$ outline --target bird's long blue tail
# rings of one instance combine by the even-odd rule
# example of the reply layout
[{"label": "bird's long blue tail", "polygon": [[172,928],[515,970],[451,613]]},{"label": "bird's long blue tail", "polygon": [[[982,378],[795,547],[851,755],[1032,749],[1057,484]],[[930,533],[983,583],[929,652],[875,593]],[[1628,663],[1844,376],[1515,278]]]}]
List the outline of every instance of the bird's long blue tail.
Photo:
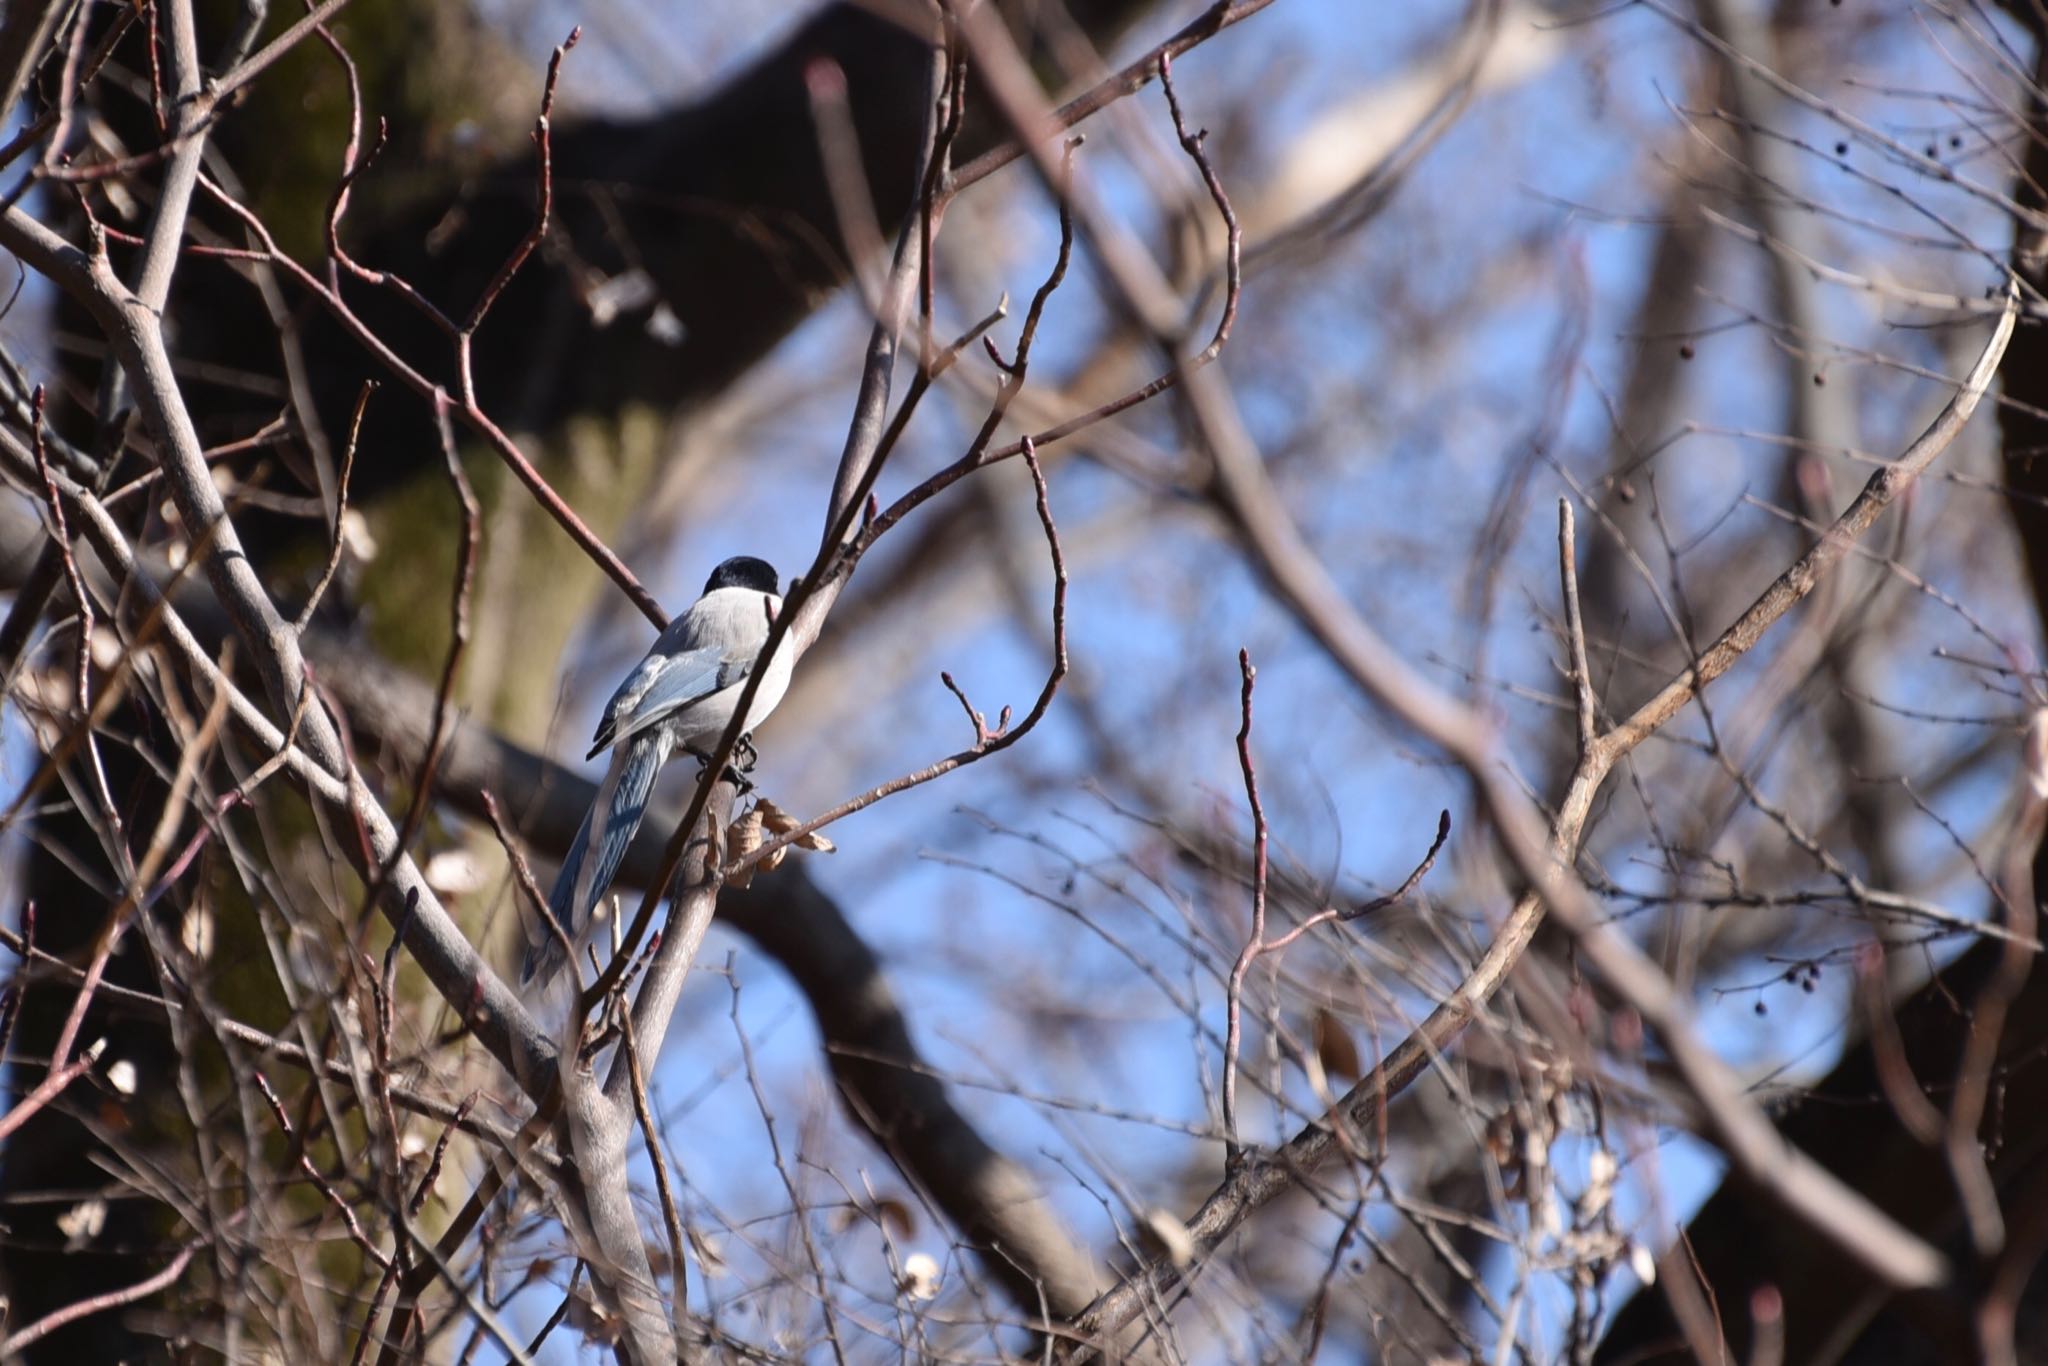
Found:
[{"label": "bird's long blue tail", "polygon": [[[564,939],[577,946],[590,923],[592,911],[607,893],[645,813],[657,775],[674,750],[674,736],[663,726],[638,735],[615,751],[612,764],[560,870],[550,896],[549,910],[562,931],[561,936],[545,925],[529,949],[522,972],[522,983],[547,983],[566,961]],[[604,820],[593,832],[600,810]],[[591,862],[586,878],[585,861]]]}]

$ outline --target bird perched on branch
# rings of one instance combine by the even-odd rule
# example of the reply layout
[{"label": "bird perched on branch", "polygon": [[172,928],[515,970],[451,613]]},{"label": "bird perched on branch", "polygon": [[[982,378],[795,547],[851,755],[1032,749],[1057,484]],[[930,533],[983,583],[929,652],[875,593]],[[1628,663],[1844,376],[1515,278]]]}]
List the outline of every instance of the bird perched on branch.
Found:
[{"label": "bird perched on branch", "polygon": [[[527,955],[521,981],[546,983],[565,961],[564,940],[577,944],[610,885],[644,815],[659,770],[679,748],[705,761],[732,719],[781,603],[774,567],[759,558],[738,555],[716,566],[697,602],[668,625],[607,703],[588,757],[613,749],[609,770],[563,864],[550,897],[550,911],[563,934],[546,927]],[[767,665],[743,725],[740,752],[752,759],[751,732],[779,704],[790,679],[793,651],[780,647]]]}]

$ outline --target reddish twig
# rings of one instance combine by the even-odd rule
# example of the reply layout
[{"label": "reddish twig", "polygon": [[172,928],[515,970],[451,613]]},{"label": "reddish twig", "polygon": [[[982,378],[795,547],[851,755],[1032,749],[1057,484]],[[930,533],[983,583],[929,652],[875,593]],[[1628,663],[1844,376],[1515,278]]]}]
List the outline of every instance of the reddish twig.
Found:
[{"label": "reddish twig", "polygon": [[363,419],[370,396],[378,386],[375,380],[365,380],[352,411],[347,439],[337,479],[337,494],[330,553],[322,572],[295,622],[295,629],[302,632],[306,629],[339,568],[345,549],[344,525],[348,509],[347,504],[350,481]]},{"label": "reddish twig", "polygon": [[366,1361],[369,1349],[374,1339],[374,1330],[388,1295],[398,1279],[397,1261],[393,1260],[383,1270],[369,1300],[360,1328],[355,1335],[356,1345],[350,1359],[350,1366],[360,1366]]},{"label": "reddish twig", "polygon": [[630,1010],[620,1010],[618,1016],[621,1032],[621,1043],[629,1071],[632,1101],[655,1178],[658,1199],[670,1248],[673,1283],[671,1295],[672,1317],[678,1341],[685,1340],[687,1269],[685,1254],[686,1243],[674,1190],[671,1186],[660,1134],[648,1101],[644,1074],[636,1045]]},{"label": "reddish twig", "polygon": [[0,1119],[0,1142],[4,1142],[24,1123],[44,1108],[90,1068],[99,1056],[102,1045],[98,1041],[77,1058],[67,1062],[84,1016],[103,974],[114,940],[108,936],[96,951],[62,1029],[58,1049],[53,1052],[54,1065],[47,1071],[43,1080]]},{"label": "reddish twig", "polygon": [[1242,286],[1242,231],[1233,206],[1205,149],[1207,128],[1189,133],[1171,76],[1171,54],[1162,53],[1159,60],[1160,79],[1177,141],[1197,169],[1226,228],[1225,293],[1222,311],[1209,345],[1188,363],[1189,367],[1206,364],[1218,354],[1233,328]]},{"label": "reddish twig", "polygon": [[407,1205],[407,1214],[412,1217],[418,1216],[439,1180],[447,1150],[454,1134],[462,1129],[480,1096],[480,1092],[472,1090],[456,1109],[454,1116],[445,1122],[443,1130],[432,1152],[428,1163]]},{"label": "reddish twig", "polygon": [[374,1172],[383,1187],[382,1195],[398,1233],[394,1239],[393,1255],[383,1268],[357,1335],[351,1366],[359,1366],[365,1360],[382,1305],[399,1277],[412,1269],[412,1240],[405,1235],[402,1193],[399,1185],[404,1169],[403,1131],[391,1093],[391,1042],[395,1025],[395,980],[405,926],[396,929],[384,955],[380,972],[365,954],[360,963],[374,970],[366,973],[373,1003],[372,1060],[367,1080],[375,1100],[387,1147],[382,1171]]},{"label": "reddish twig", "polygon": [[[1040,135],[1069,128],[1110,105],[1142,89],[1165,62],[1192,50],[1223,31],[1266,8],[1273,0],[1221,0],[1163,42],[1054,112]],[[949,198],[1028,153],[1027,145],[1015,137],[975,158],[945,181],[944,192]]]},{"label": "reddish twig", "polygon": [[1440,812],[1439,824],[1431,845],[1424,857],[1394,891],[1348,908],[1326,908],[1308,918],[1284,935],[1265,944],[1260,953],[1275,952],[1285,948],[1310,931],[1327,923],[1352,921],[1398,904],[1407,899],[1431,869],[1445,844],[1451,829],[1450,811],[1446,809]]},{"label": "reddish twig", "polygon": [[51,472],[44,429],[45,388],[38,384],[31,397],[31,445],[52,523],[52,533],[78,612],[75,683],[83,740],[93,773],[103,818],[107,822],[112,844],[121,844],[123,824],[111,793],[93,724],[91,679],[92,669],[91,643],[95,625],[94,610],[74,553],[62,503]]},{"label": "reddish twig", "polygon": [[254,54],[213,82],[207,91],[216,104],[247,84],[291,50],[309,34],[320,30],[330,18],[347,4],[349,0],[323,0]]},{"label": "reddish twig", "polygon": [[[330,274],[338,268],[363,283],[388,290],[406,302],[445,335],[454,338],[458,330],[454,321],[416,286],[400,275],[363,265],[348,253],[341,240],[341,225],[354,184],[370,170],[389,143],[388,123],[379,117],[375,139],[359,161],[354,160],[357,134],[353,125],[344,155],[345,166],[331,203],[326,230],[326,245],[330,259]],[[349,64],[350,80],[354,80],[353,61],[344,55],[343,60]]]},{"label": "reddish twig", "polygon": [[444,396],[435,406],[446,468],[461,510],[461,536],[450,604],[451,641],[438,682],[431,728],[407,814],[401,828],[397,853],[402,853],[417,835],[433,785],[433,778],[447,740],[449,712],[456,675],[471,634],[469,609],[480,538],[481,507],[462,464],[449,416],[449,405]]},{"label": "reddish twig", "polygon": [[551,118],[561,66],[567,53],[579,43],[581,29],[573,26],[565,41],[553,49],[545,78],[541,103],[532,135],[537,151],[538,165],[534,222],[486,286],[457,333],[458,380],[465,405],[476,406],[471,357],[472,338],[506,286],[544,238],[550,224],[553,198]]},{"label": "reddish twig", "polygon": [[936,278],[930,264],[935,260],[936,238],[949,199],[941,190],[951,172],[952,150],[965,120],[968,64],[957,24],[949,8],[941,6],[945,78],[938,98],[944,112],[934,138],[932,153],[925,162],[917,207],[923,268],[919,279],[920,368],[936,377],[932,327],[935,308]]},{"label": "reddish twig", "polygon": [[[86,31],[85,16],[81,11],[74,20],[57,95],[57,121],[51,143],[39,163],[38,173],[45,172],[69,158],[66,148],[70,140],[71,125],[79,97],[83,95],[86,82],[79,74],[82,48]],[[9,200],[10,204],[34,182],[31,176]]]},{"label": "reddish twig", "polygon": [[35,956],[36,902],[31,898],[24,902],[20,917],[20,929],[18,937],[9,936],[9,946],[20,960],[0,1001],[0,1066],[4,1066],[24,992],[24,984]]},{"label": "reddish twig", "polygon": [[1354,920],[1405,900],[1432,867],[1448,837],[1451,825],[1449,810],[1441,812],[1435,839],[1423,859],[1395,891],[1348,908],[1325,908],[1274,940],[1266,939],[1269,830],[1258,787],[1256,764],[1250,745],[1256,672],[1247,650],[1240,649],[1241,725],[1235,742],[1254,829],[1251,927],[1226,984],[1226,1026],[1221,1104],[1229,1162],[1241,1157],[1236,1100],[1243,984],[1253,963],[1260,957],[1281,952],[1310,931],[1328,923]]},{"label": "reddish twig", "polygon": [[532,1357],[537,1356],[546,1340],[565,1320],[575,1303],[578,1284],[585,1269],[585,1263],[579,1259],[572,1270],[571,1278],[561,1302],[527,1346],[527,1356]]},{"label": "reddish twig", "polygon": [[47,1335],[88,1316],[148,1298],[166,1289],[178,1280],[198,1250],[198,1244],[183,1247],[164,1269],[130,1286],[90,1296],[58,1309],[0,1341],[0,1358],[12,1358]]},{"label": "reddish twig", "polygon": [[[2000,1086],[1999,1059],[2009,1015],[2034,968],[2037,955],[2020,941],[2034,938],[2038,916],[2031,861],[2048,821],[2048,808],[2032,782],[2038,775],[2022,774],[2022,811],[2008,839],[2008,854],[1998,882],[1993,885],[1998,910],[2013,936],[1999,945],[1997,965],[1967,1008],[1971,1025],[1956,1069],[1943,1146],[1974,1248],[1986,1263],[1996,1262],[2007,1242],[2006,1217],[1985,1149],[1982,1124],[1995,1087]],[[1994,1352],[1990,1342],[1979,1342],[1987,1361],[2017,1360],[2007,1352]]]},{"label": "reddish twig", "polygon": [[171,127],[169,103],[166,97],[162,61],[162,38],[159,26],[159,7],[153,3],[148,6],[146,31],[149,60],[149,81],[151,96],[151,109],[159,135],[168,135]]},{"label": "reddish twig", "polygon": [[1243,981],[1264,943],[1268,865],[1268,829],[1257,783],[1256,766],[1250,744],[1254,713],[1253,705],[1256,671],[1247,649],[1241,648],[1239,658],[1241,677],[1241,723],[1235,744],[1254,826],[1252,918],[1250,932],[1229,977],[1226,989],[1226,1027],[1222,1097],[1222,1116],[1229,1160],[1233,1165],[1239,1152],[1236,1094],[1238,1057],[1241,1040],[1241,1002]]},{"label": "reddish twig", "polygon": [[[66,138],[68,122],[78,91],[94,81],[139,12],[132,6],[122,6],[113,17],[90,57],[74,70],[74,62],[69,52],[56,106],[45,110],[16,133],[0,150],[0,170],[10,165],[53,129],[52,148],[60,150]],[[11,204],[34,183],[36,176],[32,175],[6,197],[5,202]],[[82,40],[87,28],[82,13],[74,24],[74,45]]]},{"label": "reddish twig", "polygon": [[0,1066],[6,1065],[8,1049],[18,1018],[23,991],[21,974],[18,969],[16,976],[0,994]]},{"label": "reddish twig", "polygon": [[555,936],[566,960],[580,976],[580,968],[575,967],[576,958],[574,943],[553,913],[546,895],[541,889],[525,855],[505,823],[494,795],[487,791],[480,795],[488,819],[511,864],[516,881],[532,908],[543,933],[550,933]]},{"label": "reddish twig", "polygon": [[391,1258],[374,1245],[366,1235],[349,1203],[313,1163],[304,1146],[298,1142],[298,1135],[278,1096],[261,1071],[254,1071],[251,1076],[284,1136],[292,1142],[297,1152],[298,1164],[315,1186],[340,1215],[352,1241],[381,1269],[389,1269],[392,1264]]}]

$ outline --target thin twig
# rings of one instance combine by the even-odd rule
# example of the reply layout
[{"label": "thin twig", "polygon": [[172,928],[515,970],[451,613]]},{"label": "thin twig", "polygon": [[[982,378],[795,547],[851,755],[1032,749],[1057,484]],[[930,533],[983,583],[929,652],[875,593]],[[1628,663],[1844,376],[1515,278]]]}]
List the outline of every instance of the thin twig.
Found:
[{"label": "thin twig", "polygon": [[[1093,114],[1142,89],[1162,68],[1162,63],[1189,52],[1223,31],[1266,8],[1273,0],[1221,0],[1163,42],[1079,96],[1065,103],[1047,121],[1046,134],[1070,128]],[[969,162],[948,178],[945,188],[948,195],[955,194],[1027,154],[1025,142],[1014,137]]]},{"label": "thin twig", "polygon": [[1253,704],[1256,672],[1247,649],[1239,650],[1241,681],[1241,724],[1235,742],[1253,826],[1252,920],[1249,932],[1226,984],[1226,1030],[1222,1092],[1222,1115],[1227,1147],[1227,1163],[1234,1165],[1240,1154],[1238,1118],[1236,1103],[1238,1056],[1241,1040],[1241,1004],[1243,981],[1264,945],[1268,862],[1268,827],[1257,784],[1256,764],[1250,745],[1254,712]]},{"label": "thin twig", "polygon": [[62,1307],[15,1332],[0,1342],[0,1358],[11,1358],[51,1333],[91,1315],[149,1298],[176,1283],[200,1247],[196,1243],[186,1246],[160,1271],[130,1286],[93,1295]]},{"label": "thin twig", "polygon": [[378,386],[376,380],[365,380],[353,408],[338,478],[330,553],[322,572],[294,623],[295,631],[303,633],[312,620],[342,561],[346,546],[345,528],[348,509],[348,492],[364,414],[370,397]]},{"label": "thin twig", "polygon": [[121,849],[123,824],[111,793],[92,718],[92,638],[95,627],[95,612],[72,548],[71,539],[50,466],[44,434],[45,389],[38,384],[31,398],[31,443],[52,523],[52,536],[78,611],[78,630],[74,683],[83,736],[110,844]]},{"label": "thin twig", "polygon": [[406,850],[418,833],[433,786],[433,776],[448,738],[449,716],[456,676],[471,635],[470,604],[481,535],[481,507],[462,462],[449,418],[450,405],[444,400],[436,404],[436,417],[447,474],[459,505],[461,534],[457,544],[457,564],[449,596],[450,643],[436,689],[433,720],[408,809],[400,830],[398,850]]},{"label": "thin twig", "polygon": [[1574,695],[1578,746],[1582,755],[1590,750],[1597,738],[1597,710],[1590,669],[1577,575],[1574,517],[1572,503],[1567,499],[1559,499],[1559,562],[1562,594],[1566,615],[1572,687]]},{"label": "thin twig", "polygon": [[534,221],[479,296],[458,332],[458,380],[464,406],[477,407],[472,362],[472,339],[501,294],[547,234],[551,219],[553,199],[552,112],[560,73],[565,56],[580,41],[580,26],[575,26],[562,43],[553,48],[544,82],[541,103],[532,135],[538,158]]},{"label": "thin twig", "polygon": [[621,1045],[626,1056],[631,1082],[632,1101],[655,1178],[658,1199],[670,1247],[672,1267],[671,1317],[678,1341],[684,1340],[687,1284],[686,1244],[675,1194],[671,1186],[660,1133],[647,1098],[645,1078],[635,1041],[630,1009],[618,1012],[621,1034]]},{"label": "thin twig", "polygon": [[284,1108],[281,1100],[261,1071],[251,1073],[251,1078],[270,1109],[280,1130],[296,1149],[298,1166],[340,1215],[351,1239],[378,1268],[390,1268],[392,1258],[376,1246],[364,1232],[350,1204],[314,1164]]}]

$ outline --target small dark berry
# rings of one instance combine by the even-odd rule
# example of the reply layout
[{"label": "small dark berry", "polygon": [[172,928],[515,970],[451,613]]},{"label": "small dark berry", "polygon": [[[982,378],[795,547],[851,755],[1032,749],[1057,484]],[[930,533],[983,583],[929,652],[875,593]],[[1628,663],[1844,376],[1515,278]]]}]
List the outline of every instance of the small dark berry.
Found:
[{"label": "small dark berry", "polygon": [[1678,354],[1682,360],[1689,360],[1693,359],[1696,353],[1694,347],[1689,344],[1682,344],[1679,348]]},{"label": "small dark berry", "polygon": [[1837,141],[1834,149],[1837,156],[1846,156],[1848,152],[1849,147],[1846,141]]}]

